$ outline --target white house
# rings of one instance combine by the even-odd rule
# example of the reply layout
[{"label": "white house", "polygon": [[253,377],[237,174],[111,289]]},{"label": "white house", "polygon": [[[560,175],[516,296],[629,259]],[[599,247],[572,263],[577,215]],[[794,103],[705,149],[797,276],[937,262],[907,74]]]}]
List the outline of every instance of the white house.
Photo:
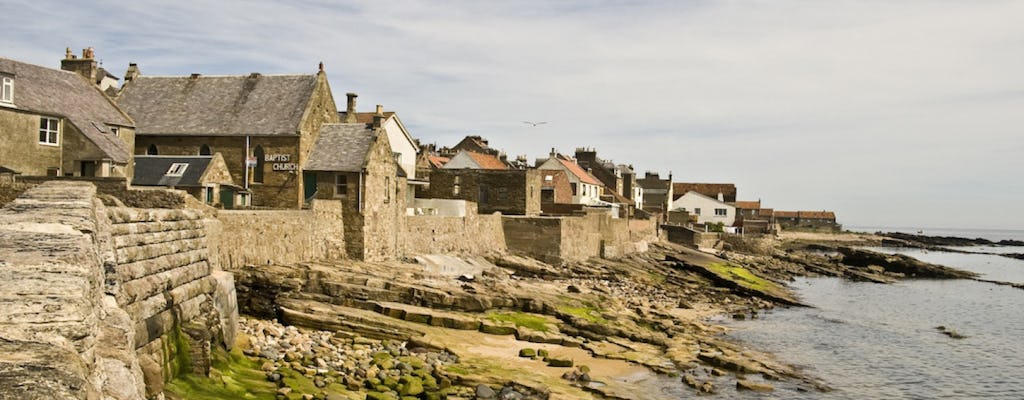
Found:
[{"label": "white house", "polygon": [[693,191],[688,191],[687,193],[672,202],[671,210],[681,210],[697,216],[697,223],[722,223],[726,226],[732,226],[735,220],[736,214],[736,207],[730,204]]},{"label": "white house", "polygon": [[554,154],[536,168],[539,170],[559,170],[564,171],[569,180],[572,193],[572,204],[596,205],[607,204],[600,200],[601,192],[603,184],[595,177],[585,170],[574,161],[569,159],[562,155],[558,154]]}]

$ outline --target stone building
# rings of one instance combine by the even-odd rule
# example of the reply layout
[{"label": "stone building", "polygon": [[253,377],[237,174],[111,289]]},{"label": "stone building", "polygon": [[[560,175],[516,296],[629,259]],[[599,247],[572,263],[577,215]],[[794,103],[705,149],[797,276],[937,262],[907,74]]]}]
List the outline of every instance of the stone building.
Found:
[{"label": "stone building", "polygon": [[736,219],[735,226],[741,227],[744,234],[763,234],[773,232],[775,223],[774,214],[774,210],[769,208],[763,208],[760,200],[755,201],[739,201],[735,202],[736,210]]},{"label": "stone building", "polygon": [[776,223],[783,229],[798,229],[821,230],[841,230],[841,225],[837,224],[835,213],[830,211],[774,211],[773,215]]},{"label": "stone building", "polygon": [[480,153],[473,151],[464,150],[459,152],[444,164],[441,169],[465,169],[488,170],[505,170],[509,169],[507,165],[496,156],[484,153]]},{"label": "stone building", "polygon": [[670,173],[667,179],[661,179],[658,173],[646,172],[643,178],[636,180],[638,186],[642,187],[642,209],[647,212],[664,214],[671,209],[671,203],[674,196],[672,181],[672,174]]},{"label": "stone building", "polygon": [[437,169],[432,172],[430,184],[424,191],[420,197],[435,199],[451,199],[471,201],[477,203],[477,212],[482,215],[499,212],[505,215],[538,215],[541,211],[541,171],[536,170],[456,169]]},{"label": "stone building", "polygon": [[97,67],[90,48],[86,50],[74,66],[83,68],[72,71],[56,70],[0,57],[0,139],[0,166],[25,176],[130,177],[132,173],[132,149],[135,139],[135,122],[106,96],[87,74],[94,74]]},{"label": "stone building", "polygon": [[564,171],[570,183],[570,190],[572,194],[572,204],[595,205],[601,204],[601,194],[603,185],[601,181],[589,173],[572,159],[566,156],[558,154],[553,148],[550,157],[542,162],[538,163],[537,169],[542,171],[547,170],[557,170]]},{"label": "stone building", "polygon": [[133,64],[116,101],[137,122],[135,153],[151,155],[210,155],[217,151],[222,154],[234,181],[252,192],[252,206],[278,208],[300,208],[314,195],[317,187],[314,174],[306,173],[304,167],[323,124],[340,122],[336,106],[322,65],[316,74],[282,75],[265,75],[259,74],[220,76],[143,76]]},{"label": "stone building", "polygon": [[416,187],[426,185],[429,174],[421,174],[417,171],[419,159],[418,160],[419,146],[418,141],[410,134],[396,112],[390,111],[384,111],[382,106],[378,104],[376,112],[356,112],[356,99],[358,95],[354,93],[347,93],[347,110],[339,113],[340,120],[345,123],[355,123],[372,124],[376,115],[383,115],[382,128],[386,133],[393,154],[399,166],[403,170],[409,186],[406,191],[408,196],[406,201],[411,202]]},{"label": "stone building", "polygon": [[342,201],[346,251],[349,257],[370,261],[379,261],[395,258],[397,251],[400,218],[405,213],[406,180],[403,169],[396,163],[386,132],[382,127],[386,116],[378,115],[372,124],[355,123],[325,124],[304,168],[314,175],[316,187],[314,197],[320,199],[336,199]]},{"label": "stone building", "polygon": [[572,204],[572,191],[568,176],[565,171],[557,170],[544,170],[540,172],[542,177],[541,190],[541,201],[542,205],[551,204]]},{"label": "stone building", "polygon": [[136,189],[151,188],[168,188],[184,190],[200,201],[212,206],[227,208],[244,207],[248,205],[248,193],[235,184],[220,153],[209,156],[158,156],[139,155],[135,156],[135,171],[131,186]]}]

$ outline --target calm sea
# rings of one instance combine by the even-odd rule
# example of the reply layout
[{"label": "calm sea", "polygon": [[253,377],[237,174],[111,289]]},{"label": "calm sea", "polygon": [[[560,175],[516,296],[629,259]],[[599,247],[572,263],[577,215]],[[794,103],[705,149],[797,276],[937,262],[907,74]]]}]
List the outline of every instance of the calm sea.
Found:
[{"label": "calm sea", "polygon": [[[766,395],[723,392],[722,396],[731,398],[870,399],[1024,399],[1024,290],[968,280],[910,280],[891,285],[851,282],[834,278],[798,279],[792,286],[796,293],[815,308],[780,309],[763,314],[759,319],[729,323],[732,330],[727,336],[776,355],[783,361],[802,367],[804,371],[823,380],[836,390],[828,393],[802,392],[787,384],[779,383],[774,393]],[[967,254],[901,249],[897,252],[930,262],[981,273],[985,279],[1024,283],[1024,261],[988,254]],[[951,231],[947,232],[924,231],[932,235],[983,237],[991,240],[1024,239],[1024,231],[1000,231],[996,234],[980,235],[978,231]],[[944,326],[968,337],[964,339],[953,339],[939,333],[936,326]],[[1022,248],[985,248],[1002,252],[1024,252]]]}]

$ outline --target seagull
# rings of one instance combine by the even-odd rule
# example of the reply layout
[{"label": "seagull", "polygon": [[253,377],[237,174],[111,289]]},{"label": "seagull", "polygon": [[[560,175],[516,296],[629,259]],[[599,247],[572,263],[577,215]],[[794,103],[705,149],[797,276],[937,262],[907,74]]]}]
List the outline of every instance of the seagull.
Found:
[{"label": "seagull", "polygon": [[537,122],[523,121],[523,123],[531,125],[535,127],[539,125],[546,124],[547,122],[545,121]]}]

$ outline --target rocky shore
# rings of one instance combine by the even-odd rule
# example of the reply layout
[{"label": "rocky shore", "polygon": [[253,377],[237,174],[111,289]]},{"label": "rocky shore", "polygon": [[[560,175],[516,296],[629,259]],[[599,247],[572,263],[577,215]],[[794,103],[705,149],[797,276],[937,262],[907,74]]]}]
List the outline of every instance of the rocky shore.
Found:
[{"label": "rocky shore", "polygon": [[[180,379],[169,386],[169,398],[186,398],[197,389],[240,387],[265,399],[546,399],[550,398],[673,399],[699,393],[730,393],[738,390],[771,391],[780,386],[803,391],[828,391],[828,385],[770,356],[722,339],[723,327],[712,323],[714,317],[756,318],[761,310],[778,306],[803,306],[784,286],[796,276],[826,275],[883,283],[912,278],[966,278],[971,274],[906,258],[854,248],[862,244],[877,245],[883,238],[863,236],[855,240],[819,238],[745,240],[730,242],[720,254],[708,254],[668,243],[652,244],[648,251],[611,260],[602,258],[557,267],[510,254],[427,256],[386,263],[343,261],[253,267],[235,272],[241,310],[252,317],[243,320],[239,342],[230,354],[219,355],[211,378]],[[227,394],[203,393],[208,398],[234,398]]]}]

